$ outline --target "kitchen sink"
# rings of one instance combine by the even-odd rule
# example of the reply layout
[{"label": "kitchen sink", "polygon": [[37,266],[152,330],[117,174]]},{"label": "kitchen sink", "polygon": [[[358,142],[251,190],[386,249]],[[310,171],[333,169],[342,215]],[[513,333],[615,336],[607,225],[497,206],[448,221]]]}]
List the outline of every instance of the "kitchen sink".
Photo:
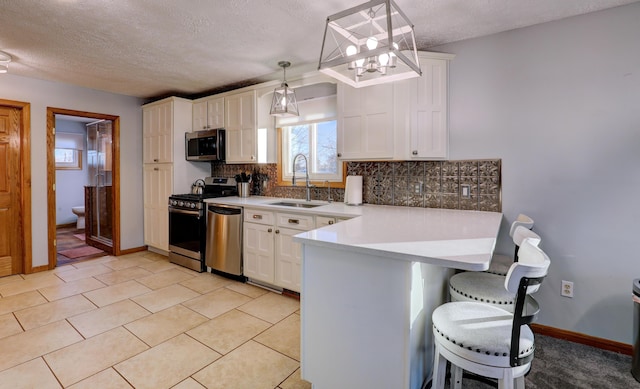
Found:
[{"label": "kitchen sink", "polygon": [[284,201],[280,201],[278,202],[270,203],[270,205],[285,206],[291,207],[306,208],[313,208],[324,205],[326,204],[316,204],[312,203],[296,202]]}]

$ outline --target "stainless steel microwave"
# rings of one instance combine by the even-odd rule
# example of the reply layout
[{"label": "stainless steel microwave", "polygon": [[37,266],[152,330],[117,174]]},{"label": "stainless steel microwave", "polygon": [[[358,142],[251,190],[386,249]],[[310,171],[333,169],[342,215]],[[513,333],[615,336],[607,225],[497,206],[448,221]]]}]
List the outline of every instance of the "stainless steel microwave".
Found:
[{"label": "stainless steel microwave", "polygon": [[211,129],[213,130],[208,130],[189,132],[185,133],[185,152],[186,160],[193,161],[225,161],[225,129]]}]

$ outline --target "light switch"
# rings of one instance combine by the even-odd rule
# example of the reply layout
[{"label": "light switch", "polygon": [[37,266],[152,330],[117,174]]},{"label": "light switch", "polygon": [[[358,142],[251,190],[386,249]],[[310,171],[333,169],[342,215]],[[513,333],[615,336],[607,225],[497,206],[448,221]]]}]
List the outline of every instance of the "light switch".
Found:
[{"label": "light switch", "polygon": [[469,198],[470,196],[470,185],[466,184],[462,184],[464,185],[461,185],[461,197],[465,198]]}]

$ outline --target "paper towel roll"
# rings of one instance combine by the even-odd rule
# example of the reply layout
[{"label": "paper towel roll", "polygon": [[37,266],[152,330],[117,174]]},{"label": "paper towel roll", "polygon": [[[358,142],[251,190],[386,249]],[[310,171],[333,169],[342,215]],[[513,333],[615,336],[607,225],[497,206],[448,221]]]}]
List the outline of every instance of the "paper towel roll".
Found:
[{"label": "paper towel roll", "polygon": [[362,198],[363,176],[347,176],[346,178],[345,193],[344,200],[347,205],[362,205]]}]

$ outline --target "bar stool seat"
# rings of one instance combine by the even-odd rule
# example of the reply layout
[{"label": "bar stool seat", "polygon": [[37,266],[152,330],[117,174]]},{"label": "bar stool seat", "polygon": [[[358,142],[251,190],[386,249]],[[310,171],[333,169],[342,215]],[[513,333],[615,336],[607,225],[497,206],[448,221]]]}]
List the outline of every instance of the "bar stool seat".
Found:
[{"label": "bar stool seat", "polygon": [[[450,298],[452,302],[461,301],[468,301],[486,303],[513,313],[516,294],[504,288],[505,276],[484,272],[473,272],[469,271],[453,275],[449,280],[449,288]],[[523,226],[517,226],[513,234],[514,242],[518,248],[526,239],[532,245],[537,246],[540,241],[540,236]],[[531,293],[536,292],[539,285],[532,285]],[[515,263],[511,261],[511,266]]]},{"label": "bar stool seat", "polygon": [[483,272],[463,272],[451,277],[449,287],[451,297],[451,301],[467,301],[487,303],[501,308],[510,312],[513,312],[515,300],[515,295],[504,288],[505,277],[494,274]]},{"label": "bar stool seat", "polygon": [[[489,305],[470,302],[461,302],[457,303],[445,304],[435,310],[432,317],[434,334],[438,339],[439,343],[447,343],[446,349],[455,349],[455,353],[460,357],[482,364],[506,367],[510,366],[509,357],[510,356],[512,324],[513,315],[502,309]],[[519,357],[525,357],[534,353],[534,334],[528,326],[524,326],[521,331],[518,352]]]}]

